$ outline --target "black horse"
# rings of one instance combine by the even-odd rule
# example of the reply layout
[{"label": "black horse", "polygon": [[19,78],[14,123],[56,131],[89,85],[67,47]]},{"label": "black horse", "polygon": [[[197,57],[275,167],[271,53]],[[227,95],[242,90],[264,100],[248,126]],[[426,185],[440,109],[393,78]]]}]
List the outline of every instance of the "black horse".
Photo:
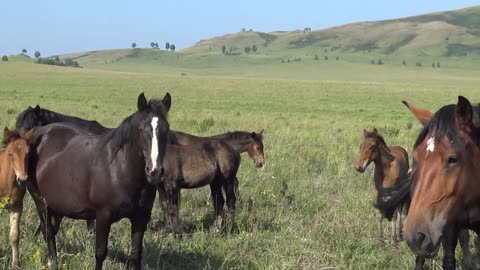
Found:
[{"label": "black horse", "polygon": [[51,220],[63,216],[76,219],[96,220],[96,269],[101,269],[107,254],[108,239],[111,224],[125,218],[129,218],[131,222],[132,241],[131,262],[134,269],[141,269],[142,243],[147,224],[150,219],[152,206],[155,198],[155,187],[149,183],[163,174],[163,162],[169,126],[166,116],[171,104],[169,93],[162,101],[154,100],[147,101],[143,93],[138,96],[138,111],[125,119],[117,128],[101,134],[96,134],[74,123],[55,123],[36,129],[30,153],[31,160],[27,187],[35,202],[43,227],[42,231],[48,244],[49,260],[49,268],[56,259],[55,230]]}]

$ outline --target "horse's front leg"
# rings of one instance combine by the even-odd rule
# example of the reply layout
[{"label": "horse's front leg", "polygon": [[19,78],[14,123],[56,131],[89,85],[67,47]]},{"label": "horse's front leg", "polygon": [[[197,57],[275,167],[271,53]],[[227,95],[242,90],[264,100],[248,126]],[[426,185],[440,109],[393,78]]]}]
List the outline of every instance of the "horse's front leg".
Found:
[{"label": "horse's front leg", "polygon": [[223,223],[223,209],[225,202],[222,192],[222,183],[218,179],[214,179],[210,184],[211,192],[211,196],[214,208],[215,214],[214,228],[219,231],[222,229]]},{"label": "horse's front leg", "polygon": [[178,226],[180,194],[180,189],[175,187],[170,186],[162,184],[157,185],[157,190],[159,194],[159,201],[167,223],[167,227],[172,233],[177,234],[182,234],[181,230]]},{"label": "horse's front leg", "polygon": [[447,227],[445,231],[444,237],[442,241],[442,245],[444,250],[443,267],[444,270],[455,270],[456,266],[455,255],[455,249],[458,241],[459,231],[456,227],[452,226],[451,228]]},{"label": "horse's front leg", "polygon": [[416,259],[415,270],[422,270],[425,268],[423,267],[425,263],[425,257],[420,256],[416,256]]},{"label": "horse's front leg", "polygon": [[14,270],[21,269],[19,259],[19,242],[20,236],[19,225],[23,207],[22,205],[16,205],[11,207],[9,211],[10,219],[10,233],[9,235],[10,239],[10,243],[12,251],[12,269]]},{"label": "horse's front leg", "polygon": [[468,229],[461,229],[458,236],[459,242],[462,250],[463,256],[463,263],[464,269],[469,269],[473,268],[473,259],[470,250],[469,237],[469,233]]},{"label": "horse's front leg", "polygon": [[108,251],[108,239],[112,222],[111,219],[111,214],[109,210],[97,210],[96,215],[96,246],[95,257],[96,261],[95,270],[101,270]]},{"label": "horse's front leg", "polygon": [[235,220],[236,198],[235,186],[237,181],[238,181],[236,177],[235,178],[225,181],[223,187],[225,192],[228,211],[227,220],[226,219],[227,232],[231,232],[234,230],[235,226]]},{"label": "horse's front leg", "polygon": [[143,240],[145,231],[148,223],[151,217],[151,212],[155,197],[155,189],[151,190],[147,190],[143,192],[141,202],[138,209],[135,211],[134,216],[130,219],[131,223],[131,243],[132,247],[131,249],[130,264],[133,270],[141,270],[141,265],[143,249]]}]

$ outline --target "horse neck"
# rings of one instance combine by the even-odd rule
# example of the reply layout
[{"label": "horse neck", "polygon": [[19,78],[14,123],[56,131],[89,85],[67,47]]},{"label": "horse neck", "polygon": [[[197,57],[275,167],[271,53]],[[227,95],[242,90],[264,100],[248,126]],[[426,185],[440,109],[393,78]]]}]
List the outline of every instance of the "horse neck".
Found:
[{"label": "horse neck", "polygon": [[65,115],[63,114],[47,110],[44,110],[44,120],[49,123],[63,122],[67,122],[84,121],[86,121],[82,119],[77,117]]},{"label": "horse neck", "polygon": [[383,184],[384,178],[387,172],[390,170],[392,162],[395,158],[390,151],[386,145],[382,143],[381,142],[378,146],[378,154],[375,160],[374,159],[375,169],[375,175],[378,176],[374,178],[375,182],[375,186],[378,190],[382,188],[383,188]]},{"label": "horse neck", "polygon": [[243,138],[234,136],[233,137],[231,133],[224,133],[226,134],[222,134],[209,137],[215,139],[221,139],[236,151],[236,152],[241,153],[245,152],[253,141],[249,138]]},{"label": "horse neck", "polygon": [[0,151],[0,198],[8,195],[11,185],[10,183],[14,180],[14,173],[11,162],[8,155],[6,151],[2,151],[1,153]]}]

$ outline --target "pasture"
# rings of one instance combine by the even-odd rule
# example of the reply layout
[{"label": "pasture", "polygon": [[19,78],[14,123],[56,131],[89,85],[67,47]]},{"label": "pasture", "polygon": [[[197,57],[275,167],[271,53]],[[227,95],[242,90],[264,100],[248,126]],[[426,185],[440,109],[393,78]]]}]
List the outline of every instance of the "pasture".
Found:
[{"label": "pasture", "polygon": [[[266,168],[258,170],[247,155],[242,155],[242,163],[238,174],[241,195],[237,204],[237,233],[221,235],[210,230],[212,211],[208,188],[182,191],[181,220],[190,233],[179,240],[166,234],[157,201],[145,237],[143,263],[145,269],[413,269],[414,257],[403,241],[394,249],[386,239],[382,243],[377,239],[371,177],[368,173],[360,174],[354,170],[353,165],[364,128],[377,128],[389,144],[401,144],[410,151],[421,126],[401,103],[401,99],[434,111],[442,105],[456,102],[459,93],[478,102],[478,72],[455,69],[428,70],[416,72],[405,71],[400,67],[354,66],[347,63],[343,74],[340,66],[335,69],[334,81],[327,76],[301,75],[281,79],[287,72],[284,67],[265,73],[258,72],[250,77],[247,71],[237,77],[206,74],[182,76],[176,73],[160,75],[142,68],[142,73],[131,72],[135,67],[110,70],[64,68],[24,63],[0,63],[0,125],[13,128],[17,114],[30,105],[38,105],[60,112],[98,121],[107,127],[116,127],[122,119],[136,110],[136,97],[143,91],[147,98],[162,97],[168,91],[172,96],[172,107],[169,118],[171,128],[199,135],[210,135],[236,130],[259,131],[264,128]],[[92,269],[94,264],[94,236],[87,232],[85,222],[65,219],[57,239],[59,263],[62,269]],[[42,269],[46,263],[46,245],[41,237],[33,237],[39,222],[32,200],[28,194],[21,226],[20,254],[24,269]],[[112,226],[105,269],[123,269],[123,259],[130,249],[130,234],[128,221],[124,220]],[[0,210],[0,267],[5,270],[10,264],[10,252],[8,246],[8,213]],[[441,255],[426,264],[432,269],[440,269]],[[302,70],[311,70],[306,64],[302,64]],[[224,73],[235,74],[234,70]],[[384,229],[390,231],[386,223]]]}]

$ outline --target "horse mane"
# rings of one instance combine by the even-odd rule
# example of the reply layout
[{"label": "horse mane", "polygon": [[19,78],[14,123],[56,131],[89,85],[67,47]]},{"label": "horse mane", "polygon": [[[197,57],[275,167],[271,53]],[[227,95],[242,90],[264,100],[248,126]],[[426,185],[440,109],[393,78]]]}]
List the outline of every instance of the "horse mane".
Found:
[{"label": "horse mane", "polygon": [[15,140],[20,139],[22,138],[18,132],[16,131],[11,131],[10,135],[5,141],[5,138],[2,139],[3,148],[7,148],[6,147],[8,144],[9,143]]},{"label": "horse mane", "polygon": [[[441,138],[445,136],[452,142],[454,147],[458,144],[457,137],[458,139],[458,133],[455,121],[456,109],[456,105],[452,104],[451,105],[447,105],[438,110],[432,117],[428,124],[424,126],[417,139],[414,145],[414,149],[423,142],[428,134],[432,133],[435,141],[437,141]],[[480,141],[480,127],[474,124],[478,122],[478,117],[480,110],[480,106],[473,106],[474,115],[472,131],[470,135],[474,141]]]},{"label": "horse mane", "polygon": [[371,138],[379,141],[380,143],[384,145],[386,149],[390,152],[390,150],[383,136],[377,133],[376,135],[374,132],[367,132],[366,138]]},{"label": "horse mane", "polygon": [[[243,131],[235,131],[231,132],[229,131],[226,133],[214,136],[212,137],[219,139],[237,139],[248,140],[252,139],[252,134],[251,132]],[[262,135],[258,133],[256,133],[257,137],[261,139],[262,139]]]},{"label": "horse mane", "polygon": [[157,115],[159,115],[165,119],[162,120],[167,121],[168,117],[168,112],[161,100],[155,99],[151,99],[148,103],[148,105],[146,109],[142,111],[138,111],[131,115],[125,118],[117,128],[106,134],[102,145],[105,146],[107,143],[111,143],[113,145],[115,156],[121,148],[134,140],[138,133],[138,127],[140,122],[150,113]]}]

